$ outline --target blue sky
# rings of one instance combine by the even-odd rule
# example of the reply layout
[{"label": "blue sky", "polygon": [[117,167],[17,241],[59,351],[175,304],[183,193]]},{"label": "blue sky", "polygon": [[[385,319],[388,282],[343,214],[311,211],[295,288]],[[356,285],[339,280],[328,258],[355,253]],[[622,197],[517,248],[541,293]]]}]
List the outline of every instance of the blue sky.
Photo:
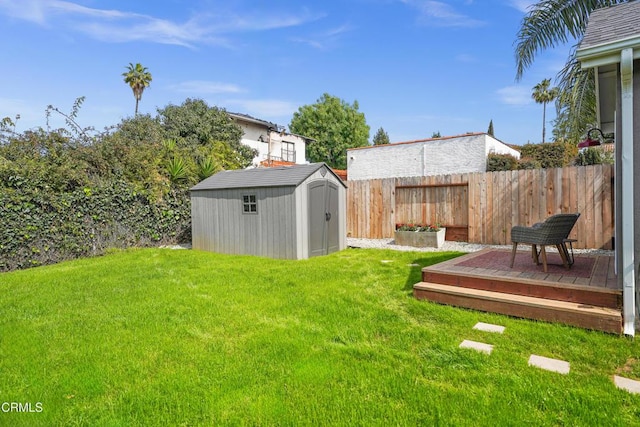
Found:
[{"label": "blue sky", "polygon": [[[157,108],[182,103],[187,97],[200,98],[213,105],[287,126],[298,107],[313,103],[325,92],[349,102],[357,101],[371,129],[370,139],[381,126],[388,132],[392,142],[426,138],[438,130],[443,136],[485,131],[493,119],[496,137],[507,143],[541,142],[542,106],[531,101],[531,88],[545,78],[554,78],[568,56],[570,45],[542,53],[520,82],[515,81],[514,40],[530,0],[330,0],[318,1],[166,0],[144,1],[114,0],[0,0],[0,37],[3,41],[3,64],[0,68],[0,117],[20,115],[18,131],[46,125],[45,108],[50,104],[68,113],[77,97],[86,96],[77,120],[82,126],[105,127],[133,114],[136,100],[121,76],[129,63],[141,62],[153,74],[153,82],[141,97],[140,112],[155,114]],[[547,135],[551,134],[551,120],[556,116],[553,104],[547,107]],[[61,118],[53,117],[50,123],[54,127],[63,125]]]}]

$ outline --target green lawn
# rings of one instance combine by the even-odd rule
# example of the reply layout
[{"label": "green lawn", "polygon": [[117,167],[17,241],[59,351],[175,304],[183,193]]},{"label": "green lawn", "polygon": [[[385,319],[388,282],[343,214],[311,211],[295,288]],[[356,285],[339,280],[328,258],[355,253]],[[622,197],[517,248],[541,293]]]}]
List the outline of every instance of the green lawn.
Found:
[{"label": "green lawn", "polygon": [[[416,425],[640,425],[640,396],[615,389],[611,377],[617,372],[640,380],[640,345],[628,338],[454,308],[415,300],[411,295],[412,284],[420,280],[420,268],[458,255],[451,253],[411,253],[356,249],[303,261],[284,261],[179,250],[149,249],[118,252],[105,256],[0,275],[0,402],[41,403],[42,412],[0,412],[0,425]],[[570,361],[572,371],[566,376],[526,366],[530,353]],[[465,338],[495,345],[491,356],[457,347]],[[507,326],[503,336],[471,329],[477,321]]]}]

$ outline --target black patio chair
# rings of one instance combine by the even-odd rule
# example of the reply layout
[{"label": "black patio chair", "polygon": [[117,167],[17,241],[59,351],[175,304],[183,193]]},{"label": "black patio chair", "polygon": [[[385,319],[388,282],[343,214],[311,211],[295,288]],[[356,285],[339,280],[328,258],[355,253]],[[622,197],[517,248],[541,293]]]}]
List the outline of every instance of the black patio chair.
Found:
[{"label": "black patio chair", "polygon": [[545,246],[552,245],[556,246],[563,262],[564,267],[568,269],[570,267],[570,263],[566,244],[566,240],[580,215],[579,213],[573,214],[559,214],[551,216],[541,223],[537,223],[530,227],[520,226],[514,226],[511,231],[511,238],[513,245],[511,261],[511,268],[513,268],[517,247],[519,243],[532,244],[532,257],[536,265],[540,265],[537,247],[539,244],[544,273],[547,273],[547,259]]}]

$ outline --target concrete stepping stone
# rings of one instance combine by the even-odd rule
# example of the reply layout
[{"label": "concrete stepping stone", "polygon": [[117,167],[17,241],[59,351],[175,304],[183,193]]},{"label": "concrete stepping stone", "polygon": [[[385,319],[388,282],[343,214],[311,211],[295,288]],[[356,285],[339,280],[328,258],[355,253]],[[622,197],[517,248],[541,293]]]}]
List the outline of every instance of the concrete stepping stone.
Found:
[{"label": "concrete stepping stone", "polygon": [[502,334],[504,332],[505,328],[504,326],[489,324],[481,322],[479,322],[472,328],[474,329],[489,332]]},{"label": "concrete stepping stone", "polygon": [[482,353],[491,354],[491,353],[493,349],[493,345],[486,344],[469,340],[464,340],[459,346],[459,348],[466,348],[475,350]]},{"label": "concrete stepping stone", "polygon": [[630,379],[614,375],[614,384],[619,388],[635,394],[640,394],[640,381]]},{"label": "concrete stepping stone", "polygon": [[570,370],[570,366],[569,362],[564,361],[545,357],[536,355],[531,355],[528,362],[528,366],[534,366],[546,370],[563,374],[568,374]]}]

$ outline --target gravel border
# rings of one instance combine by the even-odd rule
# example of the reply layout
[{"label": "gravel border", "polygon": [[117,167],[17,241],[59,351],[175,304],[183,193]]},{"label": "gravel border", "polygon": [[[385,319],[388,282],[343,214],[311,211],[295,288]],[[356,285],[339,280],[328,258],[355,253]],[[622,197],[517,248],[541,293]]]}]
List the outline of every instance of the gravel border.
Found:
[{"label": "gravel border", "polygon": [[[488,248],[512,250],[512,245],[485,245],[463,242],[445,241],[441,248],[420,248],[409,246],[396,245],[395,240],[391,238],[383,239],[373,239],[353,238],[347,237],[347,247],[359,248],[387,249],[401,251],[428,252],[456,251],[469,253],[478,251]],[[614,256],[614,251],[594,249],[574,249],[574,253],[579,254],[604,255]],[[555,248],[550,247],[548,252],[558,252]],[[525,248],[524,244],[518,247]]]}]

